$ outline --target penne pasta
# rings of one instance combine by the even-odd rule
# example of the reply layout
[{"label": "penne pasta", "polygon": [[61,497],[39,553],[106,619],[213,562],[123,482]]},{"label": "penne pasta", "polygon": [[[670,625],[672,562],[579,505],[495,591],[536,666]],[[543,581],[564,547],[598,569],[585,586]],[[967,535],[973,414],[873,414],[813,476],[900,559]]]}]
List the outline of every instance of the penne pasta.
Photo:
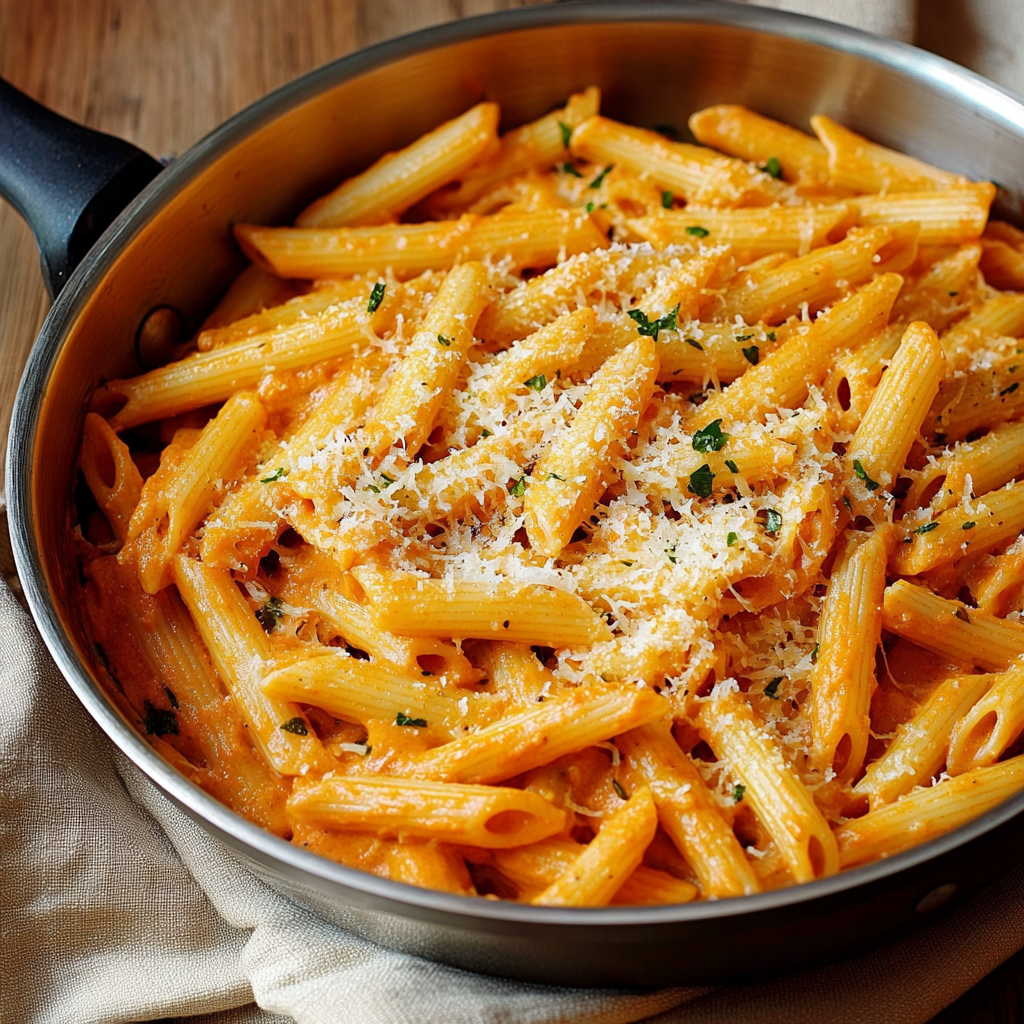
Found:
[{"label": "penne pasta", "polygon": [[561,831],[565,814],[531,792],[509,788],[459,785],[411,779],[334,774],[330,779],[296,779],[288,804],[289,812],[298,819],[336,829],[370,830],[386,836],[403,836],[496,849],[519,846],[543,840]]},{"label": "penne pasta", "polygon": [[509,208],[491,216],[463,215],[459,220],[351,228],[269,228],[240,224],[233,229],[241,247],[253,261],[282,278],[304,278],[368,274],[389,270],[398,277],[409,277],[431,270],[447,270],[464,261],[477,261],[490,256],[507,260],[517,268],[551,266],[562,257],[604,246],[608,240],[585,212],[554,208],[524,212]]},{"label": "penne pasta", "polygon": [[399,215],[438,188],[457,178],[471,166],[497,147],[497,128],[500,112],[498,104],[486,102],[479,104],[421,137],[404,149],[384,156],[364,172],[345,181],[334,190],[307,207],[295,221],[299,228],[329,228],[347,225],[381,223]]}]

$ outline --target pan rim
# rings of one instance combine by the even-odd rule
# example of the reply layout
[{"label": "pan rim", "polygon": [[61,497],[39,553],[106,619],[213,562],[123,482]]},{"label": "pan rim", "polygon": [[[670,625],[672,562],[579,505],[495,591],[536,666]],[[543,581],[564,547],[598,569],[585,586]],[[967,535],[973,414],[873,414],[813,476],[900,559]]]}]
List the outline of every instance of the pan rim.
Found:
[{"label": "pan rim", "polygon": [[48,314],[30,354],[15,400],[8,440],[6,482],[13,554],[28,604],[44,642],[65,680],[108,737],[172,802],[223,843],[308,887],[342,893],[349,904],[363,904],[403,916],[455,918],[461,926],[510,923],[542,929],[602,926],[626,934],[630,929],[751,915],[818,900],[887,879],[919,864],[938,859],[1024,812],[1024,791],[952,832],[893,857],[809,883],[755,895],[661,907],[549,908],[486,900],[421,889],[342,866],[290,844],[240,817],[171,768],[117,712],[80,658],[57,615],[30,518],[39,409],[67,333],[129,241],[182,189],[223,153],[284,113],[351,79],[413,55],[487,36],[571,25],[616,22],[690,22],[720,25],[790,38],[857,56],[924,82],[943,93],[965,96],[1024,136],[1024,105],[1011,93],[944,58],[841,25],[801,15],[710,0],[693,0],[685,4],[589,1],[509,10],[449,22],[370,46],[318,68],[268,94],[215,128],[164,171],[122,212],[77,269]]}]

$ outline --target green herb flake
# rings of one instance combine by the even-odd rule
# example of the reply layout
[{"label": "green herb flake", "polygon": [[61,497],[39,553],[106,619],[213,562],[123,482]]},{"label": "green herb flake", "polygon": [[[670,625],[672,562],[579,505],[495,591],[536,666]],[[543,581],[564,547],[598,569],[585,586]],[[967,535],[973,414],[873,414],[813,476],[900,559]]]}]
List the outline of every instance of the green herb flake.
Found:
[{"label": "green herb flake", "polygon": [[735,545],[738,541],[738,535],[735,531],[730,531],[727,535],[727,546],[731,547]]},{"label": "green herb flake", "polygon": [[1010,394],[1016,391],[1019,386],[1019,382],[1014,382],[1006,388],[999,392],[999,398]]},{"label": "green herb flake", "polygon": [[737,342],[742,342],[747,341],[753,338],[755,336],[752,334],[737,335],[734,340]]},{"label": "green herb flake", "polygon": [[634,563],[633,561],[625,560],[621,560],[621,564],[628,567],[632,567]]},{"label": "green herb flake", "polygon": [[734,461],[730,459],[726,459],[725,462],[726,467],[734,474],[738,474],[739,470],[737,465]]},{"label": "green herb flake", "polygon": [[450,347],[452,342],[451,339],[441,334],[437,334],[437,343],[446,348]]},{"label": "green herb flake", "polygon": [[382,472],[380,475],[381,481],[381,489],[385,490],[396,482],[396,479],[391,477],[386,473]]},{"label": "green herb flake", "polygon": [[777,336],[775,331],[768,331],[766,335],[768,341],[773,342],[777,341]]},{"label": "green herb flake", "polygon": [[590,182],[588,187],[595,190],[599,188],[608,174],[612,169],[614,165],[613,164],[609,164]]},{"label": "green herb flake", "polygon": [[256,611],[256,617],[265,631],[269,633],[275,630],[284,613],[282,603],[277,597],[270,597],[266,603]]},{"label": "green herb flake", "polygon": [[690,225],[685,228],[686,233],[694,237],[701,238],[707,237],[711,232],[707,229],[698,225]]},{"label": "green herb flake", "polygon": [[937,528],[939,524],[937,521],[933,521],[921,525],[915,528],[912,533],[922,535],[930,532]]},{"label": "green herb flake", "polygon": [[613,778],[612,781],[612,786],[616,794],[624,801],[629,799],[628,795],[619,781]]},{"label": "green herb flake", "polygon": [[845,508],[848,512],[852,513],[852,505],[848,496],[844,494],[843,499],[843,504]]},{"label": "green herb flake", "polygon": [[564,482],[565,478],[553,472],[549,472],[545,479],[555,479]]},{"label": "green herb flake", "polygon": [[261,483],[266,484],[280,480],[288,476],[288,470],[283,467],[278,467],[271,475],[260,479]]},{"label": "green herb flake", "polygon": [[144,718],[143,723],[146,734],[159,736],[170,735],[176,735],[180,732],[174,710],[158,708],[148,700],[144,700]]},{"label": "green herb flake", "polygon": [[578,178],[583,178],[581,172],[570,162],[566,162],[561,165],[560,169],[564,172]]},{"label": "green herb flake", "polygon": [[304,736],[308,735],[309,731],[305,721],[302,717],[295,717],[279,725],[281,730],[290,733],[300,736]]},{"label": "green herb flake", "polygon": [[820,643],[817,643],[811,652],[810,656],[812,663],[816,663],[817,661],[820,648]]},{"label": "green herb flake", "polygon": [[380,306],[384,296],[386,288],[386,283],[378,282],[372,288],[367,307],[367,312],[371,314],[375,312]]},{"label": "green herb flake", "polygon": [[766,521],[765,532],[769,534],[777,534],[781,528],[782,524],[782,515],[776,509],[766,509]]},{"label": "green herb flake", "polygon": [[965,530],[970,530],[976,527],[976,522],[972,521],[966,521],[962,526],[962,530],[967,531]]},{"label": "green herb flake", "polygon": [[775,155],[769,157],[765,165],[759,168],[765,173],[776,179],[782,180],[783,174],[780,162]]},{"label": "green herb flake", "polygon": [[742,802],[746,791],[745,785],[740,784],[736,784],[733,789],[733,797],[734,803]]},{"label": "green herb flake", "polygon": [[640,335],[652,337],[657,342],[660,331],[678,331],[678,315],[680,306],[678,302],[672,310],[654,321],[649,320],[648,316],[642,310],[636,309],[627,311],[627,315],[637,324],[637,330]]},{"label": "green herb flake", "polygon": [[420,718],[412,718],[399,711],[396,716],[395,725],[403,727],[411,727],[422,728],[427,726],[427,720]]},{"label": "green herb flake", "polygon": [[664,209],[672,209],[674,202],[674,195],[672,191],[666,191],[661,192],[661,204]]},{"label": "green herb flake", "polygon": [[483,428],[481,432],[481,438],[487,438],[493,436],[493,431],[487,428]]},{"label": "green herb flake", "polygon": [[777,676],[772,679],[763,690],[763,694],[770,699],[778,699],[778,687],[783,680],[783,676]]},{"label": "green herb flake", "polygon": [[704,453],[720,451],[726,444],[731,436],[721,430],[722,419],[716,419],[703,428],[694,433],[692,440],[692,446],[693,450]]},{"label": "green herb flake", "polygon": [[947,294],[951,297],[955,297],[958,296],[959,292],[957,291],[951,291]]},{"label": "green herb flake", "polygon": [[691,338],[684,339],[687,344],[699,351],[703,352],[704,350],[703,346],[696,340]]},{"label": "green herb flake", "polygon": [[755,345],[745,347],[741,350],[744,356],[750,364],[756,366],[759,361],[759,348]]},{"label": "green herb flake", "polygon": [[709,465],[705,463],[690,475],[687,491],[703,499],[709,498],[712,493],[715,474],[711,470]]},{"label": "green herb flake", "polygon": [[591,201],[586,204],[585,210],[587,214],[592,214],[595,208],[595,204]]},{"label": "green herb flake", "polygon": [[677,564],[676,549],[676,545],[674,545],[670,548],[665,549],[665,553],[667,557],[671,564]]},{"label": "green herb flake", "polygon": [[526,387],[538,393],[542,392],[548,383],[545,374],[538,374],[525,381],[524,383]]},{"label": "green herb flake", "polygon": [[573,131],[573,128],[561,120],[557,121],[561,137],[563,148],[568,148]]},{"label": "green herb flake", "polygon": [[526,488],[526,478],[525,475],[519,478],[515,483],[508,487],[508,490],[511,496],[516,497],[521,497],[524,495]]},{"label": "green herb flake", "polygon": [[856,477],[862,481],[870,492],[876,491],[880,486],[878,482],[870,478],[863,466],[861,460],[858,459],[853,461],[853,467]]}]

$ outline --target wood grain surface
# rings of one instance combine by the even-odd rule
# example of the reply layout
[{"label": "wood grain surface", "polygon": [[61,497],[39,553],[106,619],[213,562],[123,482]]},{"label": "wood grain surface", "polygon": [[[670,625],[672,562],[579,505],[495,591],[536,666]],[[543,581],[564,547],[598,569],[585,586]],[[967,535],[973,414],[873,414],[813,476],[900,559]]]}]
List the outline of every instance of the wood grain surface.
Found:
[{"label": "wood grain surface", "polygon": [[[529,5],[536,0],[30,0],[0,0],[0,74],[25,92],[70,118],[126,138],[157,157],[181,154],[220,122],[272,89],[317,66],[369,44],[436,23],[493,10]],[[8,206],[0,201],[0,441],[5,441],[13,398],[27,354],[48,307],[31,232]],[[1018,954],[940,1015],[934,1024],[1002,1024],[1024,1020],[1024,954]],[[13,576],[4,520],[0,513],[0,573]],[[0,447],[0,480],[4,456]]]}]

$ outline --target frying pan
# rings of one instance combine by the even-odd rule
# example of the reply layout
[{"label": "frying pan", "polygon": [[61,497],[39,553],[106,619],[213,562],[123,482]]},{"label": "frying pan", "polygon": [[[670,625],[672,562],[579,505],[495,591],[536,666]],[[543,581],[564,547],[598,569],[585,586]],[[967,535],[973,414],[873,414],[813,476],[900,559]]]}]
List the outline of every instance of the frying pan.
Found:
[{"label": "frying pan", "polygon": [[[233,222],[283,223],[338,181],[485,97],[500,101],[506,128],[538,116],[583,86],[600,85],[608,115],[642,125],[685,125],[688,112],[711,103],[741,103],[800,127],[817,111],[889,145],[970,177],[1001,182],[1000,214],[1016,220],[1024,184],[1024,105],[990,83],[935,56],[832,24],[779,12],[711,2],[665,4],[584,2],[469,18],[372,47],[321,68],[272,93],[225,123],[165,170],[125,143],[69,125],[8,88],[0,89],[0,190],[28,217],[40,243],[45,274],[56,299],[31,354],[14,409],[7,464],[12,540],[20,578],[42,637],[70,685],[109,738],[174,802],[274,889],[368,939],[456,966],[538,982],[606,986],[647,986],[741,980],[849,953],[909,926],[968,894],[1024,852],[1024,793],[958,830],[899,856],[812,884],[750,897],[678,906],[588,909],[540,908],[426,891],[351,870],[292,846],[234,815],[164,763],[103,695],[75,596],[76,560],[70,539],[78,446],[89,397],[99,380],[140,372],[133,343],[140,323],[153,308],[170,305],[194,326],[243,265],[229,231]],[[89,249],[122,202],[128,205]]]}]

